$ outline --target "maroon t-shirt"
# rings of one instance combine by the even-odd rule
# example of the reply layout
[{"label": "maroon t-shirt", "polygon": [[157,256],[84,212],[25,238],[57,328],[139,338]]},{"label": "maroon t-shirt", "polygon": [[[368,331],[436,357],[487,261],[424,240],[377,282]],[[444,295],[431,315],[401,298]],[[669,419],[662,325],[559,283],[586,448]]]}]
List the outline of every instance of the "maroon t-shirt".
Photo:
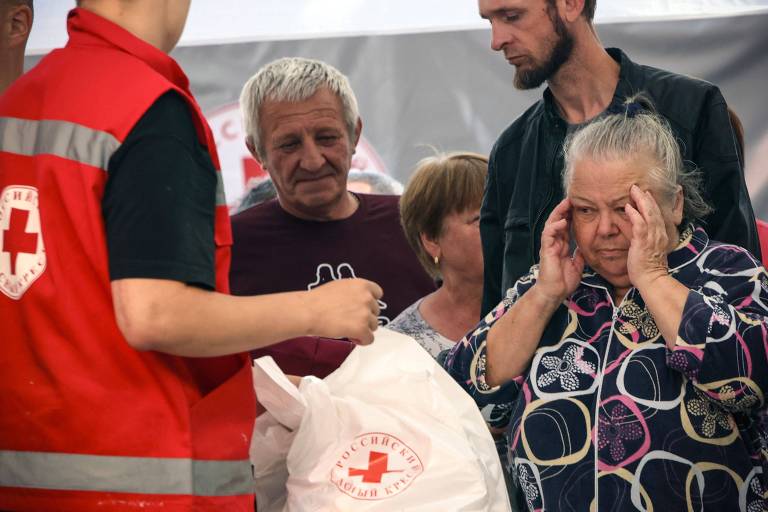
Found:
[{"label": "maroon t-shirt", "polygon": [[[435,284],[422,268],[404,236],[400,223],[397,196],[356,194],[360,202],[358,209],[347,219],[332,221],[310,221],[297,218],[284,211],[276,200],[252,207],[232,217],[233,241],[230,279],[231,291],[234,295],[256,295],[309,289],[334,279],[358,277],[370,280],[382,287],[384,293],[380,303],[380,325],[385,325],[416,300],[434,291]],[[270,353],[285,372],[302,375],[323,373],[317,361],[327,359],[328,352],[339,353],[338,342],[300,339],[255,352],[255,356]],[[331,372],[343,358],[322,363],[323,368],[331,364]],[[291,370],[306,371],[311,367],[307,374]],[[292,353],[297,360],[290,362]]]}]

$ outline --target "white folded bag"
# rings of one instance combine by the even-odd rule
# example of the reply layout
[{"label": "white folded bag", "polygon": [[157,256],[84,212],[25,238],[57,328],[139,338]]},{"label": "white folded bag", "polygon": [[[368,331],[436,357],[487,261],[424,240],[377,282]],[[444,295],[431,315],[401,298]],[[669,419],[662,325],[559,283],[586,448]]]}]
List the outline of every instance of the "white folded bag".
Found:
[{"label": "white folded bag", "polygon": [[493,440],[475,403],[432,358],[429,354],[410,337],[379,327],[372,345],[356,347],[338,369],[323,380],[311,376],[303,378],[297,390],[269,356],[254,361],[253,377],[258,398],[267,411],[256,419],[250,458],[254,466],[258,512],[359,511],[465,511],[510,512],[510,507],[500,464]]}]

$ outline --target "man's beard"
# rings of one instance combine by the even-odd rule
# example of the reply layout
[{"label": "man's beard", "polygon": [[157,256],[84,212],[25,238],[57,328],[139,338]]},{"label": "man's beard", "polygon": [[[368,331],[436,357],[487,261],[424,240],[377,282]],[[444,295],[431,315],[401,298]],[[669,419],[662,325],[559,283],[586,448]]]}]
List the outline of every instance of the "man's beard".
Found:
[{"label": "man's beard", "polygon": [[556,38],[555,44],[551,47],[547,60],[537,67],[526,69],[517,68],[514,80],[514,86],[518,89],[524,90],[537,88],[547,80],[551,78],[570,57],[574,46],[573,36],[567,30],[563,22],[555,12],[549,17],[552,21]]}]

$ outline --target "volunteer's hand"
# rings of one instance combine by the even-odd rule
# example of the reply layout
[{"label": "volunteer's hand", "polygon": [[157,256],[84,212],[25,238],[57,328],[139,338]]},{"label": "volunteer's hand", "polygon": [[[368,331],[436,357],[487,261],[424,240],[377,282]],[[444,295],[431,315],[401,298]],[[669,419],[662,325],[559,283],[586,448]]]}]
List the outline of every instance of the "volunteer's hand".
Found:
[{"label": "volunteer's hand", "polygon": [[377,284],[367,280],[357,278],[335,280],[314,288],[307,292],[308,303],[307,309],[310,316],[311,334],[331,338],[347,338],[356,343],[364,345],[369,344],[373,341],[373,333],[378,326],[378,315],[380,310],[378,300],[383,294],[382,290]]},{"label": "volunteer's hand", "polygon": [[572,206],[567,197],[557,205],[548,218],[542,231],[539,276],[532,290],[547,302],[558,305],[576,290],[581,279],[585,261],[577,248],[572,257],[570,251],[570,222]]}]

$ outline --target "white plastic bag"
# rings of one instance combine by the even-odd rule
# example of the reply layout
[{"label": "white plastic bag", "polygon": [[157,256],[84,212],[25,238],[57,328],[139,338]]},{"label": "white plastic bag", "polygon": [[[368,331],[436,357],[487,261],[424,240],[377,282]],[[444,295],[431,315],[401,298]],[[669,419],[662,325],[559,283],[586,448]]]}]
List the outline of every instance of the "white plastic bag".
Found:
[{"label": "white plastic bag", "polygon": [[430,356],[410,337],[380,327],[373,345],[356,348],[339,368],[324,380],[304,376],[298,389],[290,383],[270,357],[256,359],[254,369],[254,383],[260,401],[268,411],[257,418],[251,450],[255,472],[258,512],[346,511],[469,511],[508,512],[510,508],[500,464],[492,438],[474,402]]}]

